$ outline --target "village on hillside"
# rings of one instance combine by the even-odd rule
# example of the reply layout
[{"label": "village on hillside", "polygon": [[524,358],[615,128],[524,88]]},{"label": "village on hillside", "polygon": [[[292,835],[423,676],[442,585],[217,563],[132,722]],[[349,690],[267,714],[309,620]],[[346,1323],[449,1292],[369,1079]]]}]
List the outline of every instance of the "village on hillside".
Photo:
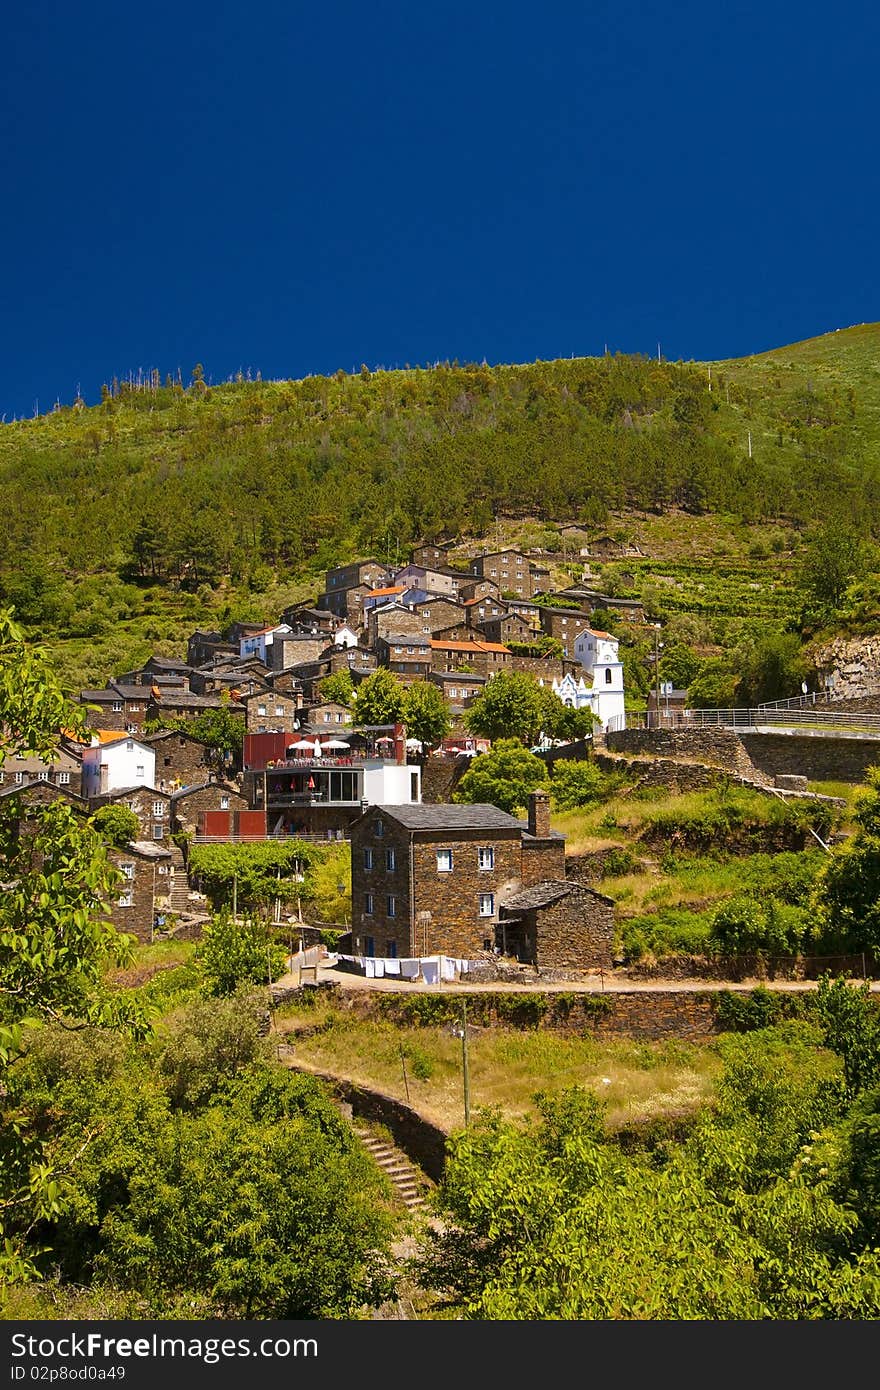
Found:
[{"label": "village on hillside", "polygon": [[[52,763],[20,750],[0,771],[0,798],[19,797],[24,812],[60,797],[85,817],[118,805],[137,817],[138,833],[107,848],[124,884],[110,911],[114,925],[145,943],[176,929],[198,933],[211,908],[190,862],[192,846],[262,842],[347,843],[351,849],[351,923],[337,944],[366,974],[431,979],[442,967],[449,979],[502,958],[533,970],[585,972],[613,964],[613,901],[575,875],[562,833],[551,829],[547,792],[532,791],[522,821],[492,804],[456,805],[452,793],[471,760],[490,750],[494,741],[471,730],[468,715],[499,675],[525,677],[559,709],[582,716],[579,737],[554,737],[542,728],[533,751],[548,763],[592,756],[627,730],[627,702],[618,639],[590,622],[595,612],[619,614],[627,623],[646,624],[642,605],[588,588],[590,550],[585,549],[583,582],[553,590],[543,555],[510,548],[471,554],[454,566],[448,546],[425,543],[400,567],[369,558],[327,569],[324,589],[314,600],[291,605],[273,622],[233,622],[224,632],[196,629],[188,638],[186,659],[159,655],[78,695],[88,717],[88,743],[65,737]],[[444,713],[442,734],[417,739],[399,711],[390,718],[357,722],[358,696],[384,672],[398,692],[424,687]],[[656,669],[643,734],[659,740],[651,755],[670,751],[671,725],[684,737],[701,712],[684,710],[684,692],[661,685]],[[788,796],[806,795],[807,779],[784,766],[778,776],[760,770],[740,746],[719,759],[744,785]],[[206,718],[238,725],[239,734],[226,739],[205,736]],[[607,536],[594,544],[596,557],[617,544]],[[718,764],[719,756],[697,748],[697,760]],[[684,784],[680,765],[674,765],[672,785]],[[707,739],[698,722],[691,734]]]}]

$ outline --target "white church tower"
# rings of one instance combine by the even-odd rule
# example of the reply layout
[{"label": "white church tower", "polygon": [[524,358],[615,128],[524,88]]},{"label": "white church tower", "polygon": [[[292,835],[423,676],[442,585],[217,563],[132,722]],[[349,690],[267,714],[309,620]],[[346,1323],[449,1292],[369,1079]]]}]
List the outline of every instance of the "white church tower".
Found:
[{"label": "white church tower", "polygon": [[590,703],[594,713],[598,716],[604,730],[623,730],[626,726],[624,699],[623,665],[619,658],[618,641],[606,632],[587,628],[576,637],[574,645],[575,658],[579,660],[587,676],[591,677]]}]

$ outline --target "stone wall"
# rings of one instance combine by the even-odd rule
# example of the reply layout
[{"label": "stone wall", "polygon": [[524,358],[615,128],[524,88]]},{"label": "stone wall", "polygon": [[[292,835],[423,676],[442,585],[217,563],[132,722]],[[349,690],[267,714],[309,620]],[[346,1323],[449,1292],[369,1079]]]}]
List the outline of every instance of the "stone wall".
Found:
[{"label": "stone wall", "polygon": [[565,840],[553,839],[522,840],[521,876],[523,885],[528,887],[548,879],[564,879],[566,874]]},{"label": "stone wall", "polygon": [[468,769],[472,760],[467,757],[448,758],[444,757],[429,757],[423,762],[421,786],[423,802],[434,804],[447,803],[452,800],[452,795],[461,778]]},{"label": "stone wall", "polygon": [[612,962],[614,930],[613,906],[607,899],[588,888],[578,885],[558,901],[543,908],[530,910],[518,921],[514,920],[504,923],[510,950],[513,943],[522,948],[517,950],[520,959],[533,962],[541,970],[587,970],[610,967]]},{"label": "stone wall", "polygon": [[715,728],[694,729],[631,729],[607,732],[604,741],[609,752],[636,756],[643,755],[696,762],[759,782],[768,780],[752,761],[742,739],[732,731]]},{"label": "stone wall", "polygon": [[770,734],[741,734],[741,741],[752,762],[766,779],[781,774],[800,774],[816,781],[828,780],[855,783],[862,782],[867,768],[880,762],[880,740],[850,736],[832,737],[824,734],[780,733]]}]

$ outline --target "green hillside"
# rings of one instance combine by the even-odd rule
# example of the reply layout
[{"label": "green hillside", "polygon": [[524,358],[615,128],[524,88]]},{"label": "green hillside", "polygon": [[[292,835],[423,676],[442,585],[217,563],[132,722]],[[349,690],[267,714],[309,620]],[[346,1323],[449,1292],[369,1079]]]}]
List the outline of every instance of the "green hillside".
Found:
[{"label": "green hillside", "polygon": [[61,407],[47,415],[0,425],[0,490],[4,519],[0,597],[54,647],[71,681],[99,680],[157,650],[177,651],[193,625],[275,615],[285,603],[317,593],[323,568],[360,554],[405,558],[409,544],[422,537],[474,541],[522,533],[581,572],[555,525],[578,521],[588,533],[613,528],[647,546],[645,563],[600,576],[620,593],[644,590],[662,616],[675,611],[735,618],[746,609],[765,620],[779,621],[802,535],[818,519],[838,514],[872,537],[880,519],[880,325],[864,325],[749,358],[711,364],[662,362],[623,355],[494,367],[472,364],[271,382],[238,380],[209,386],[196,368],[189,386],[158,379],[106,384],[101,405]]}]

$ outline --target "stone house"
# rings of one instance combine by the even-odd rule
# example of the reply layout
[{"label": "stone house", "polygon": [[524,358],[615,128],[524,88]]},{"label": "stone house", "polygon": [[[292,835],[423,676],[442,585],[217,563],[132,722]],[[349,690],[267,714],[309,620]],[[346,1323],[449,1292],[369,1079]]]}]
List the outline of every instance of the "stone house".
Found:
[{"label": "stone house", "polygon": [[412,564],[429,568],[435,568],[448,565],[449,546],[434,544],[423,544],[412,549]]},{"label": "stone house", "polygon": [[564,655],[572,660],[575,656],[575,641],[589,624],[582,609],[544,606],[540,611],[541,630],[547,635],[557,639],[562,643]]},{"label": "stone house", "polygon": [[376,653],[379,664],[388,668],[406,685],[426,678],[431,669],[431,650],[430,639],[422,635],[410,635],[395,634],[376,639]]},{"label": "stone house", "polygon": [[189,677],[193,668],[190,664],[178,658],[153,655],[139,668],[116,677],[116,683],[140,686],[163,682],[184,689],[189,689]]},{"label": "stone house", "polygon": [[170,799],[171,832],[197,836],[200,815],[205,812],[225,812],[246,811],[250,808],[247,798],[233,785],[218,781],[206,781],[200,784],[185,787],[173,793]]},{"label": "stone house", "polygon": [[300,603],[291,605],[284,609],[281,615],[281,620],[295,630],[309,629],[322,631],[329,636],[333,634],[339,622],[338,618],[328,609],[313,607]]},{"label": "stone house", "polygon": [[352,928],[356,954],[411,957],[442,953],[461,958],[473,958],[496,945],[502,905],[526,887],[565,876],[565,838],[550,829],[549,800],[545,792],[532,793],[527,822],[520,821],[490,805],[423,804],[402,806],[378,805],[370,807],[352,826]]},{"label": "stone house", "polygon": [[91,799],[90,806],[93,813],[105,805],[121,805],[132,811],[137,816],[139,825],[138,842],[166,844],[171,828],[171,794],[152,787],[141,786],[114,790]]},{"label": "stone house", "polygon": [[293,632],[276,634],[269,650],[271,657],[271,669],[275,671],[286,671],[302,663],[317,660],[328,644],[328,634],[320,629],[312,633]]},{"label": "stone house", "polygon": [[478,624],[487,641],[505,644],[512,642],[526,643],[534,640],[536,635],[530,623],[521,615],[513,613],[506,613],[500,616],[487,617]]},{"label": "stone house", "polygon": [[500,598],[500,586],[497,581],[484,578],[470,578],[459,586],[458,597],[460,602],[465,603],[474,599],[493,598]]},{"label": "stone house", "polygon": [[431,636],[447,628],[459,627],[467,622],[467,613],[463,604],[451,599],[440,597],[435,597],[427,599],[416,606],[416,613],[421,623],[416,630],[427,636]]},{"label": "stone house", "polygon": [[240,644],[225,640],[218,631],[197,629],[189,636],[187,644],[187,664],[192,668],[198,668],[214,662],[217,657],[238,656]]},{"label": "stone house", "polygon": [[81,690],[79,697],[80,705],[98,707],[88,712],[93,727],[110,730],[118,730],[122,733],[139,733],[148,717],[148,705],[151,698],[150,689],[142,686],[131,686],[109,681],[106,688],[99,690]]},{"label": "stone house", "polygon": [[178,730],[158,730],[151,734],[144,735],[142,742],[153,749],[155,754],[155,782],[158,790],[169,793],[177,788],[205,780],[216,764],[217,755],[205,743],[186,732]]},{"label": "stone house", "polygon": [[612,899],[573,880],[557,879],[545,881],[524,889],[510,898],[501,908],[500,932],[502,952],[536,968],[580,970],[612,967],[614,945],[614,904]]},{"label": "stone house", "polygon": [[391,581],[391,571],[389,567],[373,559],[368,559],[329,569],[326,573],[326,591],[319,596],[316,607],[330,611],[336,616],[360,626],[361,609],[364,596],[371,591],[387,586]]},{"label": "stone house", "polygon": [[431,671],[427,679],[440,689],[452,713],[462,712],[477,695],[481,694],[486,684],[486,677],[452,672],[441,672]]},{"label": "stone house", "polygon": [[63,741],[51,763],[46,762],[36,754],[26,752],[8,755],[5,762],[0,768],[0,789],[24,787],[32,782],[44,782],[50,786],[60,788],[78,796],[82,790],[82,753],[80,747]]},{"label": "stone house", "polygon": [[244,708],[247,733],[262,732],[294,732],[299,728],[302,715],[302,693],[286,694],[276,690],[263,690],[240,698],[240,703]]},{"label": "stone house", "polygon": [[500,618],[508,613],[507,601],[494,596],[487,596],[483,597],[475,597],[464,602],[464,606],[466,610],[466,620],[471,627],[481,627],[487,620]]},{"label": "stone house", "polygon": [[511,669],[512,656],[507,646],[475,640],[471,641],[431,639],[432,670],[439,672],[467,670],[486,677],[496,674],[500,670]]},{"label": "stone house", "polygon": [[328,701],[305,707],[304,712],[304,726],[314,733],[325,731],[329,732],[335,729],[341,729],[351,724],[352,712],[348,707],[337,702]]},{"label": "stone house", "polygon": [[470,560],[471,575],[494,580],[498,583],[502,597],[508,592],[513,593],[522,598],[531,598],[533,593],[533,581],[528,558],[522,552],[512,549],[487,553]]},{"label": "stone house", "polygon": [[178,692],[164,692],[160,695],[151,694],[146,710],[145,721],[150,721],[166,718],[195,718],[209,710],[221,710],[224,706],[224,702],[220,695],[202,695],[180,691]]},{"label": "stone house", "polygon": [[108,848],[108,857],[122,875],[117,897],[110,902],[108,915],[119,931],[135,935],[140,942],[152,941],[153,929],[157,914],[170,912],[174,877],[171,851],[155,842],[131,842],[125,849]]},{"label": "stone house", "polygon": [[540,632],[541,628],[540,616],[542,609],[541,605],[531,601],[517,598],[508,598],[505,602],[508,613],[516,614],[524,618],[534,632]]},{"label": "stone house", "polygon": [[89,814],[89,805],[84,797],[73,792],[67,786],[38,779],[25,784],[0,785],[0,802],[7,803],[9,798],[17,798],[26,817],[29,810],[45,807],[59,800],[65,801],[76,811],[85,816]]},{"label": "stone house", "polygon": [[373,649],[378,638],[393,634],[412,634],[424,635],[424,621],[419,615],[418,608],[393,601],[370,608],[366,616],[365,640],[368,646]]}]

